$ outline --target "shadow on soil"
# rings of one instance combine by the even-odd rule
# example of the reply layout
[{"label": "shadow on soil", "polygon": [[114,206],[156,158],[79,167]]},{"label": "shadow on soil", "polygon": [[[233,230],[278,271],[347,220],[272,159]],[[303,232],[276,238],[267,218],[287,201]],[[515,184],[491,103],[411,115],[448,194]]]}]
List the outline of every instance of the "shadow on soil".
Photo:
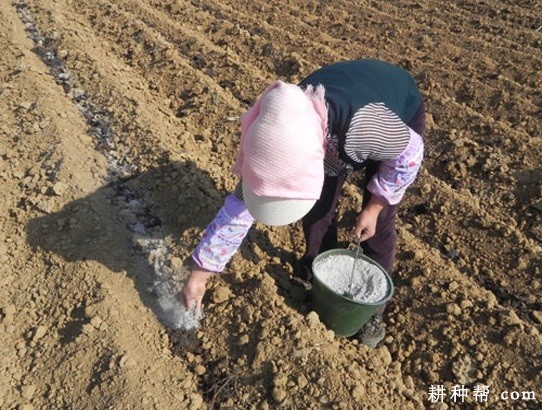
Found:
[{"label": "shadow on soil", "polygon": [[[158,318],[162,317],[162,312],[150,290],[155,277],[156,261],[146,256],[140,245],[141,239],[152,242],[168,238],[177,243],[181,241],[181,235],[190,228],[204,228],[221,205],[221,197],[226,193],[218,191],[210,176],[201,170],[192,162],[171,162],[126,180],[117,180],[105,185],[89,195],[66,204],[60,211],[33,219],[26,226],[27,239],[30,245],[61,256],[69,262],[92,260],[99,262],[114,272],[126,271],[127,276],[132,279],[143,303],[154,311]],[[62,340],[71,341],[70,334],[65,334]],[[164,260],[169,264],[168,255],[163,255]],[[190,248],[193,243],[188,243],[185,248]]]},{"label": "shadow on soil", "polygon": [[[199,241],[199,233],[214,217],[228,192],[219,191],[211,177],[192,162],[170,162],[125,180],[117,180],[103,186],[91,194],[67,204],[59,211],[33,219],[26,226],[27,239],[30,245],[59,255],[69,262],[92,260],[99,262],[114,272],[125,272],[133,281],[142,301],[163,322],[164,313],[152,291],[152,285],[155,280],[156,260],[147,257],[137,244],[142,239],[157,241],[168,238],[188,255]],[[288,272],[282,264],[274,263],[266,265],[266,270],[277,282],[280,291],[291,306],[299,309],[307,295],[301,285],[290,283]],[[254,259],[247,243],[256,238],[259,247],[273,256],[278,256],[282,261],[292,263],[296,256],[283,250],[275,249],[265,232],[253,228],[240,250],[242,256],[247,259]],[[84,322],[84,318],[75,317],[60,338],[66,343],[74,339]],[[184,348],[197,349],[198,341],[191,336],[172,331],[177,334],[171,338]],[[169,257],[181,255],[164,255],[165,262],[169,263]],[[230,282],[229,275],[223,275],[226,282]]]}]

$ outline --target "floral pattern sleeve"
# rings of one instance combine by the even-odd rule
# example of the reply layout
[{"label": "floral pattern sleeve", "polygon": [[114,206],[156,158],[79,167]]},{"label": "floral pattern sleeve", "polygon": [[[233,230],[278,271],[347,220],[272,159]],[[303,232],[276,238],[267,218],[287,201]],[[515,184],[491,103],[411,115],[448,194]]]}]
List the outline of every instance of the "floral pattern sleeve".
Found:
[{"label": "floral pattern sleeve", "polygon": [[394,205],[400,202],[403,197],[406,190],[414,181],[421,166],[424,154],[424,144],[421,136],[409,128],[411,138],[405,150],[395,159],[382,162],[376,175],[372,178],[367,187],[370,192],[384,198],[390,205]]},{"label": "floral pattern sleeve", "polygon": [[224,205],[219,211],[211,223],[206,227],[204,235],[201,241],[194,251],[192,257],[198,266],[213,272],[222,272],[229,261],[238,249],[253,223],[254,219],[247,210],[243,202],[233,195],[229,195],[225,200]]}]

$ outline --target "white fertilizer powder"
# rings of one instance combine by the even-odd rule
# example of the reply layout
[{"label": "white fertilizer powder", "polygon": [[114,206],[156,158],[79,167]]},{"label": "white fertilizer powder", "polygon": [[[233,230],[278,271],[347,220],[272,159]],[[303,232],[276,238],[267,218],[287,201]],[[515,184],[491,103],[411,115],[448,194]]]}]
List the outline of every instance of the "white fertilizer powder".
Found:
[{"label": "white fertilizer powder", "polygon": [[351,292],[350,289],[351,275],[354,264],[354,258],[349,255],[330,255],[317,262],[314,267],[314,275],[323,283],[339,295],[352,295],[352,299],[357,302],[364,303],[376,303],[385,298],[389,291],[389,285],[386,277],[382,271],[376,266],[360,258],[356,263],[356,268],[353,275]]}]

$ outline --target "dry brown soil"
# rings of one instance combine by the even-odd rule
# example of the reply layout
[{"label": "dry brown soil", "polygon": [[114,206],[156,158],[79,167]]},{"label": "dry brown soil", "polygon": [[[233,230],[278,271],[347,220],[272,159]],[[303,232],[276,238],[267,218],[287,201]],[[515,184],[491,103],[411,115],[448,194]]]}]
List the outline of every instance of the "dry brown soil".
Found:
[{"label": "dry brown soil", "polygon": [[[352,1],[200,0],[1,0],[0,19],[0,409],[14,409],[349,408],[404,409],[434,408],[542,408],[542,110],[542,4],[539,0],[465,1]],[[183,263],[237,179],[230,171],[239,141],[239,116],[268,84],[277,78],[294,82],[326,63],[362,57],[385,59],[409,69],[418,80],[428,108],[427,157],[424,168],[402,205],[399,224],[400,244],[395,274],[396,294],[387,312],[387,336],[381,348],[369,350],[354,340],[334,338],[311,311],[306,284],[293,279],[292,263],[304,250],[299,226],[273,228],[256,225],[224,274],[213,278],[205,300],[205,316],[196,335],[166,329],[162,301],[183,283]],[[340,203],[341,246],[348,246],[347,233],[362,199],[350,182]],[[443,384],[448,394],[439,405],[430,403],[429,386]],[[463,405],[449,395],[452,388],[462,384],[471,390]],[[488,402],[476,400],[474,388],[489,385]],[[513,391],[529,393],[516,400],[504,400]]]}]

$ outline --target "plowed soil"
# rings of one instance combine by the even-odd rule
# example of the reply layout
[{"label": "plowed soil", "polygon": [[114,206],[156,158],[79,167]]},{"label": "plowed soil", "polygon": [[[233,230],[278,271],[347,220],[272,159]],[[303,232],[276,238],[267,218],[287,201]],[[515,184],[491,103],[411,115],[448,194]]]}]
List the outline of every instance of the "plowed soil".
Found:
[{"label": "plowed soil", "polygon": [[[542,404],[542,4],[538,1],[359,1],[71,0],[3,0],[0,9],[0,352],[0,409],[182,409],[186,408],[297,409],[541,408]],[[399,223],[400,243],[394,278],[396,293],[386,313],[387,335],[381,347],[370,351],[355,340],[334,337],[311,311],[309,285],[294,278],[293,263],[303,252],[304,243],[299,225],[271,229],[257,224],[223,275],[213,277],[205,298],[205,314],[196,332],[168,329],[168,306],[186,275],[184,264],[205,228],[237,181],[231,170],[239,140],[239,115],[251,105],[269,82],[279,79],[296,82],[321,65],[354,58],[381,58],[410,70],[420,84],[428,113],[425,166],[402,204]],[[349,247],[348,233],[362,201],[359,193],[349,181],[340,204],[341,246]],[[447,393],[434,404],[428,391],[441,384]],[[463,402],[451,392],[462,384],[469,391]],[[483,385],[490,389],[487,398],[476,393]]]}]

